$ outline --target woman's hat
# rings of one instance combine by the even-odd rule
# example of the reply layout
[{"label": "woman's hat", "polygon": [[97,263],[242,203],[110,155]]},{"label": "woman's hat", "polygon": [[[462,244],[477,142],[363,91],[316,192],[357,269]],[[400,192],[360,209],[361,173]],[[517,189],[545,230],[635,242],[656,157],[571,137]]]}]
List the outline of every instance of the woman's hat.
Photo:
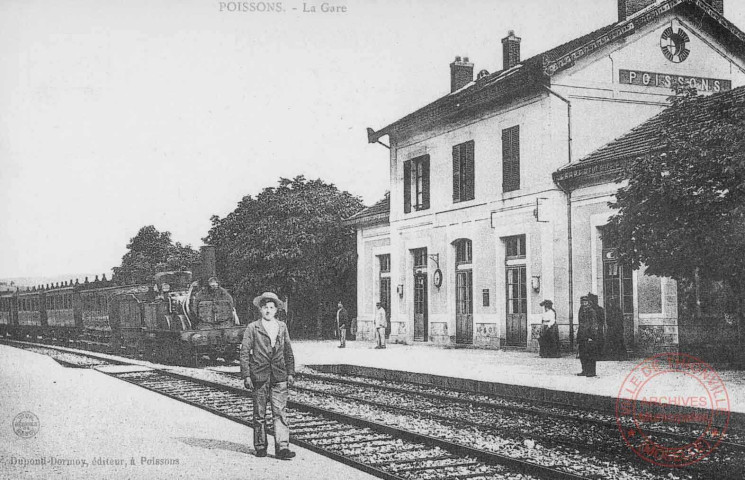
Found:
[{"label": "woman's hat", "polygon": [[284,305],[282,301],[277,297],[277,295],[271,292],[265,292],[258,296],[253,299],[253,303],[257,308],[261,308],[259,303],[264,299],[271,299],[275,304],[278,309],[284,309]]},{"label": "woman's hat", "polygon": [[539,306],[548,306],[549,308],[552,307],[553,303],[551,300],[547,300],[547,299],[540,302]]}]

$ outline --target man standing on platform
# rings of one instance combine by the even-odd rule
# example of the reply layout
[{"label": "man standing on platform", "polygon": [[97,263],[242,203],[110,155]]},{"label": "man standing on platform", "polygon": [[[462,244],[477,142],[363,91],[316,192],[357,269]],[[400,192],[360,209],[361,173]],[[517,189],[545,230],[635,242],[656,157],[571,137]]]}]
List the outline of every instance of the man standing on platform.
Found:
[{"label": "man standing on platform", "polygon": [[598,323],[598,342],[597,346],[598,356],[598,360],[602,359],[602,353],[604,349],[606,322],[606,316],[604,308],[599,305],[599,297],[593,293],[588,293],[588,298],[593,309],[595,310]]},{"label": "man standing on platform", "polygon": [[577,336],[579,355],[582,367],[581,373],[577,374],[579,376],[596,377],[596,363],[600,351],[599,346],[599,324],[595,310],[591,305],[588,296],[583,296],[581,299],[581,305],[578,316],[579,325]]},{"label": "man standing on platform", "polygon": [[340,344],[338,348],[345,348],[346,342],[346,336],[348,325],[348,314],[341,301],[338,301],[338,308],[336,316],[337,328],[339,332]]},{"label": "man standing on platform", "polygon": [[252,300],[253,304],[260,310],[262,318],[249,324],[246,329],[240,353],[241,371],[245,387],[252,390],[254,442],[257,457],[265,457],[267,453],[266,408],[268,396],[270,399],[274,426],[275,454],[278,459],[289,460],[296,454],[289,449],[289,427],[286,414],[286,407],[288,396],[288,385],[293,386],[295,369],[294,357],[286,324],[277,320],[276,315],[278,309],[284,309],[283,304],[274,293],[266,292]]},{"label": "man standing on platform", "polygon": [[376,349],[386,349],[385,340],[385,336],[387,324],[386,313],[385,309],[383,307],[381,302],[377,302],[376,305],[377,309],[375,315],[375,319],[374,323],[376,331],[377,344]]}]

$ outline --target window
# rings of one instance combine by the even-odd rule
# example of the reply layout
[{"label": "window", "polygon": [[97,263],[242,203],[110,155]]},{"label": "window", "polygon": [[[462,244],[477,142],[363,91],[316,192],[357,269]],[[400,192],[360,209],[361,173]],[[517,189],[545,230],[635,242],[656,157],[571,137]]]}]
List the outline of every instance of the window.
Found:
[{"label": "window", "polygon": [[520,189],[520,134],[519,125],[503,130],[502,134],[503,170],[503,191],[507,192]]},{"label": "window", "polygon": [[379,255],[378,257],[380,269],[380,273],[390,273],[390,256],[391,255],[388,254],[384,255]]},{"label": "window", "polygon": [[456,265],[463,264],[468,264],[472,263],[472,244],[471,240],[466,239],[462,239],[455,242],[456,254]]},{"label": "window", "polygon": [[430,208],[430,179],[429,154],[404,162],[404,212],[407,213],[411,212],[412,206],[416,210],[425,210]]},{"label": "window", "polygon": [[453,146],[453,202],[455,203],[474,199],[474,140]]},{"label": "window", "polygon": [[610,230],[601,229],[603,264],[603,283],[604,305],[607,310],[612,305],[620,308],[624,314],[633,314],[634,308],[633,285],[633,272],[631,266],[620,264],[617,259],[617,254],[618,238],[614,236]]},{"label": "window", "polygon": [[414,268],[426,268],[427,264],[427,248],[422,248],[413,250],[412,251],[414,262]]},{"label": "window", "polygon": [[525,235],[514,236],[505,238],[505,249],[506,259],[526,258],[526,248]]}]

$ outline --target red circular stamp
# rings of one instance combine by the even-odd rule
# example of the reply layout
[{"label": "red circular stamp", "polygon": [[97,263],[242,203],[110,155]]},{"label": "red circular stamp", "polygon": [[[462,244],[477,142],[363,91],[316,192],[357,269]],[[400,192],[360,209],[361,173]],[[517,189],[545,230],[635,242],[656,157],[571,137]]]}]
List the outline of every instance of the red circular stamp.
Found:
[{"label": "red circular stamp", "polygon": [[617,425],[627,445],[641,458],[655,465],[667,467],[682,467],[698,462],[712,453],[725,437],[730,417],[730,405],[728,393],[723,382],[716,371],[708,364],[699,359],[686,354],[674,353],[663,353],[645,359],[634,367],[626,377],[620,388],[616,404]]}]

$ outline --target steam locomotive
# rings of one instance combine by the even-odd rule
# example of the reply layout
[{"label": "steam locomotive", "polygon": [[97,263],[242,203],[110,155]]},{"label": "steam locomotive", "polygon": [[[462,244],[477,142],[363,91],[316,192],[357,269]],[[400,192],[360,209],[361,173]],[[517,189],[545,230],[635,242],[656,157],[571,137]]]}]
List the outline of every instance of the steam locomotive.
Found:
[{"label": "steam locomotive", "polygon": [[213,359],[222,358],[228,362],[237,359],[244,330],[230,300],[210,295],[207,289],[207,279],[215,274],[215,247],[201,247],[201,264],[198,269],[199,281],[193,281],[192,271],[161,272],[155,275],[151,284],[137,285],[118,285],[104,276],[91,282],[64,282],[60,284],[35,287],[30,290],[0,293],[0,336],[21,339],[41,340],[101,352],[145,356],[164,363],[173,363],[196,366],[204,355]]}]

